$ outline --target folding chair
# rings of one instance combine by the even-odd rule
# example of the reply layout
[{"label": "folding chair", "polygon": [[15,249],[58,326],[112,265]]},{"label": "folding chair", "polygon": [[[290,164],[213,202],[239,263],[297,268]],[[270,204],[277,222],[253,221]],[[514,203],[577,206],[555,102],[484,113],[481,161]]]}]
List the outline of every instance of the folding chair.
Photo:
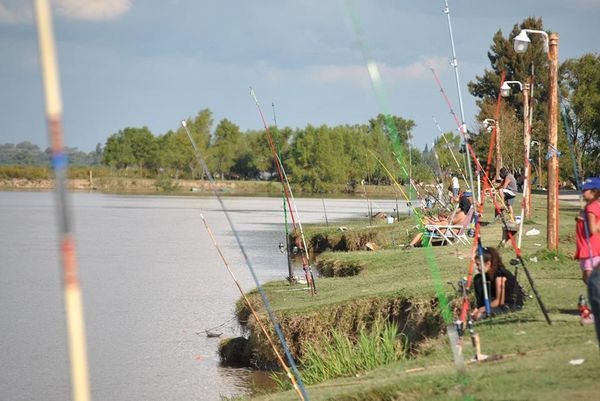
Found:
[{"label": "folding chair", "polygon": [[452,225],[425,225],[426,231],[424,234],[425,246],[431,245],[436,240],[440,242],[440,245],[448,244],[453,245],[458,242],[469,245],[470,241],[467,235],[469,225],[473,217],[474,209],[472,206],[469,211],[460,224]]}]

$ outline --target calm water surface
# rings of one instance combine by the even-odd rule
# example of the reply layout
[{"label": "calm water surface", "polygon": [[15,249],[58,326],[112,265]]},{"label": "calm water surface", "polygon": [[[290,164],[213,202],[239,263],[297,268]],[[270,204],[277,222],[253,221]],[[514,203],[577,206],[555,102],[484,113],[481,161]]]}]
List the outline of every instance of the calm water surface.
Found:
[{"label": "calm water surface", "polygon": [[[201,213],[205,216],[244,289],[250,290],[254,284],[220,206],[215,199],[202,197],[127,196],[75,193],[70,197],[74,215],[79,271],[84,303],[93,400],[220,400],[220,396],[242,395],[248,392],[248,370],[220,367],[216,352],[218,340],[206,338],[204,330],[231,320],[239,293],[224,268],[200,218]],[[2,354],[0,366],[0,400],[70,400],[65,325],[53,193],[0,192],[0,347]],[[281,198],[231,197],[223,199],[260,280],[283,279],[287,274],[287,261],[276,245],[283,239],[283,209]],[[325,201],[329,220],[366,216],[365,200],[336,199]],[[298,199],[297,204],[303,222],[325,222],[321,199]],[[231,322],[220,329],[224,336],[240,335],[237,326]],[[377,201],[373,210],[392,211],[395,201]]]}]

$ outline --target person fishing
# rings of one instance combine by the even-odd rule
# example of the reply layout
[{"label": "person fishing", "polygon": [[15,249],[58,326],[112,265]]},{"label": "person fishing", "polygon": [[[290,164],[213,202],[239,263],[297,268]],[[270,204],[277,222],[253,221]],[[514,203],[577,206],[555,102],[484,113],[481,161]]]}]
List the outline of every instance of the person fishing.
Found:
[{"label": "person fishing", "polygon": [[592,315],[582,320],[582,323],[591,323],[595,320],[596,330],[600,343],[600,319],[593,317],[600,316],[600,196],[600,176],[586,179],[582,186],[582,196],[586,203],[585,207],[576,218],[576,249],[575,258],[579,260],[582,277],[583,282],[588,286],[588,291],[589,303],[592,308]]},{"label": "person fishing", "polygon": [[452,193],[453,199],[455,202],[458,198],[459,193],[460,189],[460,184],[458,179],[458,175],[455,173],[453,173],[452,176]]},{"label": "person fishing", "polygon": [[476,257],[475,262],[479,273],[473,278],[473,283],[476,299],[476,306],[471,315],[472,320],[484,319],[488,317],[485,306],[482,270],[486,276],[487,293],[490,300],[491,314],[496,315],[510,311],[522,309],[524,299],[524,293],[521,287],[512,273],[506,269],[498,252],[494,247],[483,248],[482,254],[484,267],[480,266],[480,258]]},{"label": "person fishing", "polygon": [[513,208],[514,199],[518,190],[517,182],[514,176],[506,167],[502,167],[499,172],[502,181],[499,187],[499,191],[502,198],[504,202],[505,206],[508,210],[512,220],[514,215]]}]

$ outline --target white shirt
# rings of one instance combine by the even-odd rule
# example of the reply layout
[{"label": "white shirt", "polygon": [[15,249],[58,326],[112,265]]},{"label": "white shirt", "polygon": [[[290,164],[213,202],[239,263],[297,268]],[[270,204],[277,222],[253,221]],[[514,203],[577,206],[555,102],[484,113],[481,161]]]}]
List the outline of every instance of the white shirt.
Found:
[{"label": "white shirt", "polygon": [[458,178],[455,176],[453,177],[452,178],[452,187],[454,188],[458,188],[460,187]]}]

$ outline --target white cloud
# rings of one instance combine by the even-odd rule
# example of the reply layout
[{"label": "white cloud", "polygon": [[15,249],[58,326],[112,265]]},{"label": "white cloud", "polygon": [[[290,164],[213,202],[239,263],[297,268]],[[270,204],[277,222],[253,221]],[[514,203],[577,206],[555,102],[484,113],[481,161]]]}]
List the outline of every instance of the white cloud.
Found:
[{"label": "white cloud", "polygon": [[[0,22],[4,23],[15,24],[22,23],[31,20],[32,16],[32,8],[29,1],[18,0],[16,1],[11,1],[0,3]],[[4,4],[8,2],[8,5]]]},{"label": "white cloud", "polygon": [[[104,20],[114,18],[124,14],[131,9],[133,0],[51,0],[55,10],[59,14],[69,18],[88,20]],[[23,0],[8,0],[0,3],[0,23],[18,24],[23,23],[27,23],[33,19],[33,6],[31,1]]]},{"label": "white cloud", "polygon": [[[327,84],[342,83],[350,85],[358,85],[363,86],[368,83],[369,77],[367,69],[365,65],[321,65],[309,67],[305,72],[305,79],[313,82],[317,82]],[[427,79],[431,78],[430,67],[439,70],[448,66],[448,59],[445,57],[428,57],[404,66],[393,66],[382,63],[378,63],[378,69],[384,82],[388,85],[394,85],[395,82],[403,82],[421,79]],[[282,76],[282,71],[270,71],[270,77],[273,78]]]},{"label": "white cloud", "polygon": [[89,20],[101,20],[114,18],[126,13],[132,7],[132,0],[53,0],[56,6],[57,12],[69,18]]}]

